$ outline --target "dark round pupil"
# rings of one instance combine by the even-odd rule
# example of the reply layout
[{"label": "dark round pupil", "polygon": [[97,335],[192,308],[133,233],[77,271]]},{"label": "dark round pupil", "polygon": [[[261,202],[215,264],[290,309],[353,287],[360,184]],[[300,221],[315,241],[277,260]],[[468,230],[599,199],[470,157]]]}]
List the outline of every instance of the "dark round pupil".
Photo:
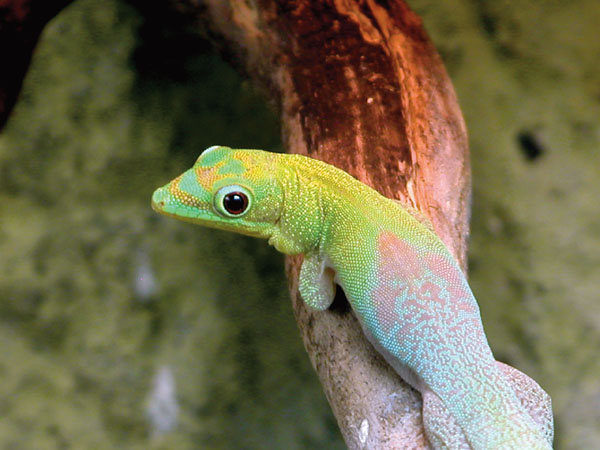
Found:
[{"label": "dark round pupil", "polygon": [[240,192],[233,192],[228,194],[224,197],[223,204],[225,209],[231,214],[241,214],[246,209],[248,202],[246,195]]}]

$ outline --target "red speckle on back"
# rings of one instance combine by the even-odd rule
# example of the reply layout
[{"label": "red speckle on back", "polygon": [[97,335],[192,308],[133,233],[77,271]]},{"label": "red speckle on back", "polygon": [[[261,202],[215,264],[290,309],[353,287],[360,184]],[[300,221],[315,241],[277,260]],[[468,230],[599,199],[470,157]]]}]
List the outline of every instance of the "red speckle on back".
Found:
[{"label": "red speckle on back", "polygon": [[436,254],[428,254],[423,258],[428,269],[436,276],[447,280],[447,284],[446,289],[451,300],[450,307],[457,313],[461,311],[471,313],[475,312],[476,302],[466,301],[471,298],[472,294],[464,278],[464,276],[457,265],[452,262],[450,255]]},{"label": "red speckle on back", "polygon": [[413,278],[421,277],[424,269],[422,261],[418,253],[414,247],[391,232],[382,232],[378,237],[379,273],[384,276],[386,275],[394,277]]},{"label": "red speckle on back", "polygon": [[470,317],[478,317],[478,309],[466,282],[457,265],[452,262],[450,255],[427,252],[420,254],[412,244],[390,232],[383,232],[378,236],[377,286],[371,291],[371,299],[375,311],[376,327],[385,334],[390,333],[396,327],[398,337],[414,334],[413,328],[418,325],[429,324],[435,327],[457,318]]},{"label": "red speckle on back", "polygon": [[391,232],[382,232],[379,236],[377,242],[378,253],[377,286],[371,293],[378,323],[384,332],[389,333],[394,326],[404,321],[394,306],[398,298],[407,297],[411,288],[410,280],[423,275],[424,267],[420,257],[415,248]]}]

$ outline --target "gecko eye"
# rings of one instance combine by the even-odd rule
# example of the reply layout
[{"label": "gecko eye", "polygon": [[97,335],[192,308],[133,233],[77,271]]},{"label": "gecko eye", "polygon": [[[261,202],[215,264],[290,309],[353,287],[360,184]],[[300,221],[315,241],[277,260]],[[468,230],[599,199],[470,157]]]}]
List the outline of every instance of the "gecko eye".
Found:
[{"label": "gecko eye", "polygon": [[237,185],[230,185],[220,189],[215,196],[215,209],[222,215],[226,217],[239,217],[243,215],[248,211],[251,204],[251,195],[249,191],[241,186]]},{"label": "gecko eye", "polygon": [[223,205],[225,209],[229,213],[234,215],[238,215],[244,212],[248,205],[248,198],[244,193],[240,192],[233,192],[226,195],[223,199]]}]

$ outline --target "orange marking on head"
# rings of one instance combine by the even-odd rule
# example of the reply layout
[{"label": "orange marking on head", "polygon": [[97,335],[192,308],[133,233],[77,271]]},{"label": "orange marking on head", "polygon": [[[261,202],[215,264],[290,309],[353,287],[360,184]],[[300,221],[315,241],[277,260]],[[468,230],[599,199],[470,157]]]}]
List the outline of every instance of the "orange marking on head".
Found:
[{"label": "orange marking on head", "polygon": [[198,184],[207,191],[212,191],[212,188],[215,182],[224,177],[217,174],[217,169],[223,165],[222,161],[214,166],[208,168],[200,167],[195,168],[194,170]]},{"label": "orange marking on head", "polygon": [[184,174],[182,174],[171,182],[168,187],[170,194],[174,197],[180,202],[185,205],[194,207],[201,208],[206,206],[206,204],[195,197],[187,193],[179,188],[179,184]]}]

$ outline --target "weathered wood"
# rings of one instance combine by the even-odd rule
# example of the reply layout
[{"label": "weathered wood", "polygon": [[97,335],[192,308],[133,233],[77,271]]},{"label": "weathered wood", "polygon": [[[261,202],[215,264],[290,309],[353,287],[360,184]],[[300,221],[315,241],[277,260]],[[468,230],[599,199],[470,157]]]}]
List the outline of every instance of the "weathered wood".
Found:
[{"label": "weathered wood", "polygon": [[24,77],[29,66],[34,49],[42,30],[49,20],[73,0],[0,0],[0,130],[3,128],[9,115],[13,108],[21,88]]},{"label": "weathered wood", "polygon": [[[280,106],[285,145],[289,152],[305,154],[334,164],[388,196],[401,199],[430,217],[435,229],[464,267],[468,229],[470,177],[466,131],[453,89],[440,58],[427,37],[420,20],[402,1],[391,2],[371,0],[286,1],[204,0],[210,30],[222,38],[228,52],[233,53],[246,71],[263,85]],[[287,258],[287,269],[295,313],[309,357],[317,372],[349,448],[427,448],[420,417],[420,398],[383,361],[366,340],[341,294],[330,311],[315,314],[304,306],[297,292],[297,279],[302,258]]]}]

